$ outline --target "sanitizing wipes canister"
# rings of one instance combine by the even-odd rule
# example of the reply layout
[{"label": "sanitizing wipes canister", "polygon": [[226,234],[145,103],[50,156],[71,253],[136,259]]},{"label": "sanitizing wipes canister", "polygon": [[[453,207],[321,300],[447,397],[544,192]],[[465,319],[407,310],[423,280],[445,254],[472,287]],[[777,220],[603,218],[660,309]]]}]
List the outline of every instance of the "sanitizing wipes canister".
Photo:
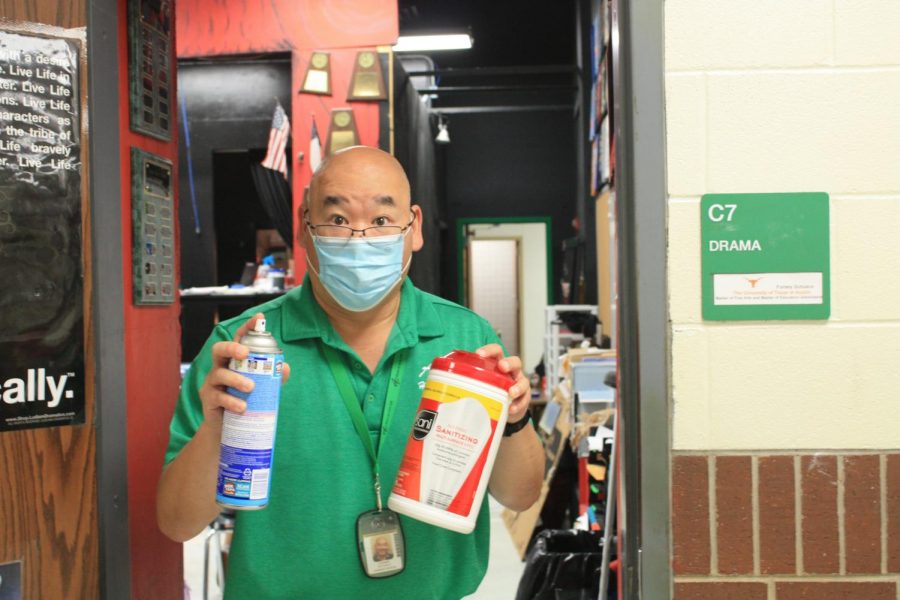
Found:
[{"label": "sanitizing wipes canister", "polygon": [[240,360],[232,359],[228,368],[252,380],[255,385],[250,394],[228,387],[227,393],[246,401],[246,411],[242,414],[224,411],[216,496],[217,503],[227,508],[251,510],[264,508],[268,503],[272,462],[282,375],[283,353],[270,333],[265,331],[266,319],[257,319],[254,329],[241,338],[240,343],[249,349],[247,358]]},{"label": "sanitizing wipes canister", "polygon": [[424,391],[388,503],[392,510],[431,524],[462,533],[471,533],[475,525],[507,419],[509,402],[508,389],[514,385],[514,379],[497,368],[497,361],[464,351],[454,351],[433,361]]}]

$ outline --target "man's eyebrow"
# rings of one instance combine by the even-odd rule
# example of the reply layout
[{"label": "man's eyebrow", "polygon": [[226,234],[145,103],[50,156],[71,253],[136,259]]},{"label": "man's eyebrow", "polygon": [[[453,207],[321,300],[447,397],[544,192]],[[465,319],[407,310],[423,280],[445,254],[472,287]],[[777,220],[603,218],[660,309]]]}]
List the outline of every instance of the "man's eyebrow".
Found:
[{"label": "man's eyebrow", "polygon": [[324,206],[334,206],[348,203],[347,199],[341,196],[325,196],[323,203]]},{"label": "man's eyebrow", "polygon": [[[323,200],[323,206],[327,207],[330,206],[336,206],[348,204],[348,199],[342,196],[328,195]],[[381,206],[388,206],[393,207],[397,205],[397,203],[393,197],[389,195],[380,195],[374,197],[374,202]]]}]

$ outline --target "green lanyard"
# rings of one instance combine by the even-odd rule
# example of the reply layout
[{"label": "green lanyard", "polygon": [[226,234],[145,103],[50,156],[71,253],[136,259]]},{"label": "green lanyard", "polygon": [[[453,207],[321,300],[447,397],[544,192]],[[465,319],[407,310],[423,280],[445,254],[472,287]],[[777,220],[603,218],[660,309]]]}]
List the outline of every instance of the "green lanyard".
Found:
[{"label": "green lanyard", "polygon": [[372,460],[377,510],[382,511],[381,489],[378,460],[387,430],[386,426],[391,422],[399,394],[405,350],[400,350],[394,355],[382,418],[378,449],[374,448],[362,410],[345,363],[337,351],[321,342],[322,349],[339,391],[355,429],[364,447]]}]

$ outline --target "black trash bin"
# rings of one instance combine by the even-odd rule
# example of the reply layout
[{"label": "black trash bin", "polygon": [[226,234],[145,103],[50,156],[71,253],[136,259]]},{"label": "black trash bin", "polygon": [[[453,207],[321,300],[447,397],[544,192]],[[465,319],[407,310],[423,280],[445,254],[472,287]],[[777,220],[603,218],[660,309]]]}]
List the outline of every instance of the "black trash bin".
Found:
[{"label": "black trash bin", "polygon": [[592,600],[598,598],[602,558],[602,534],[598,532],[567,530],[544,530],[537,535],[533,546],[526,557],[526,565],[517,590],[516,600]]}]

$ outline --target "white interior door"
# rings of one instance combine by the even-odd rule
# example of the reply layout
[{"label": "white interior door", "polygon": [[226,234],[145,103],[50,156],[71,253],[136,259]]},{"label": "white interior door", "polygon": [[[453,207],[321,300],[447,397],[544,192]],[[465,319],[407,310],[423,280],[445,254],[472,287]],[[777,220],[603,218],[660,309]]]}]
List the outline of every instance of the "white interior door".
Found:
[{"label": "white interior door", "polygon": [[519,264],[518,274],[520,291],[518,297],[520,318],[519,342],[519,355],[522,359],[526,372],[531,372],[541,360],[543,355],[545,307],[547,306],[548,282],[547,240],[549,235],[547,224],[543,222],[500,222],[496,223],[475,223],[466,225],[466,235],[469,240],[486,240],[490,239],[505,240],[518,240]]},{"label": "white interior door", "polygon": [[466,287],[469,307],[474,311],[488,320],[497,332],[509,352],[514,355],[520,355],[519,280],[519,242],[515,239],[471,239],[466,248],[468,281]]}]

